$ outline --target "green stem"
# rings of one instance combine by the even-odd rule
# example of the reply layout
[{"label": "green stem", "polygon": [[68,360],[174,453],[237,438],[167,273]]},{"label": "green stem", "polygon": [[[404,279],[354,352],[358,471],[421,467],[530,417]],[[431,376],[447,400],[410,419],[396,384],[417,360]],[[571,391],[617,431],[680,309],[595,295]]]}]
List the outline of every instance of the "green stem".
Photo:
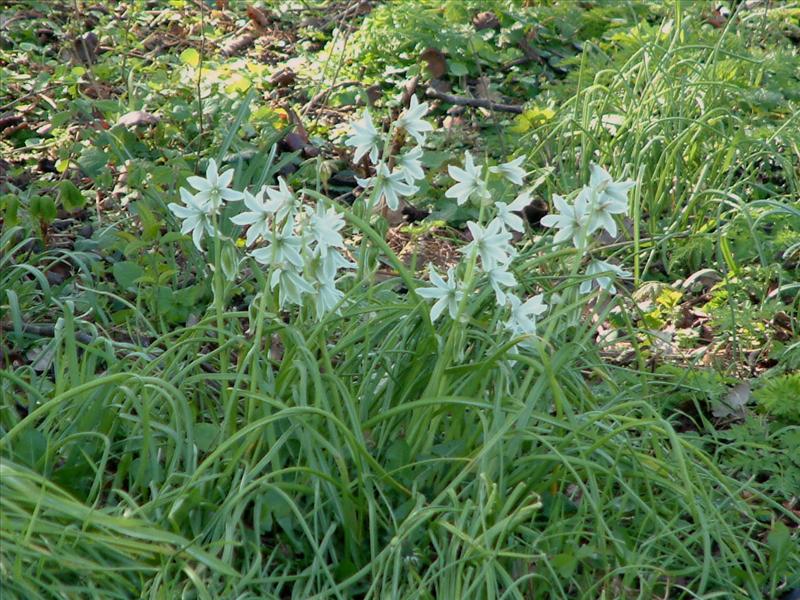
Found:
[{"label": "green stem", "polygon": [[[222,250],[217,218],[216,214],[213,219],[214,237],[214,269],[212,283],[216,320],[218,347],[222,348],[225,343],[225,333],[224,310],[225,310],[223,273],[221,268]],[[225,430],[230,436],[235,430],[236,407],[234,402],[229,402],[228,386],[221,380],[220,393],[220,399],[224,408],[225,418]],[[229,366],[229,358],[227,352],[220,352],[220,374],[227,374]]]}]

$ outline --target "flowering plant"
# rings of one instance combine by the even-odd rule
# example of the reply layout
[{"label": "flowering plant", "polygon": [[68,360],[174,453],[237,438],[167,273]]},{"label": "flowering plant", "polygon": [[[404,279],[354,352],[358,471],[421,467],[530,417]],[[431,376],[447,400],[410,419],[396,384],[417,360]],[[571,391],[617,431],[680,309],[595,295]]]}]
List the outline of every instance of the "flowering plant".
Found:
[{"label": "flowering plant", "polygon": [[[245,209],[229,219],[232,225],[245,228],[246,259],[252,259],[256,267],[268,269],[268,290],[275,295],[275,308],[284,310],[291,306],[311,306],[318,319],[342,305],[346,296],[339,286],[343,272],[358,265],[350,261],[342,232],[349,209],[336,208],[328,199],[307,190],[295,193],[281,176],[276,185],[241,191],[232,189],[233,171],[220,172],[215,161],[210,160],[205,176],[187,179],[196,192],[180,188],[181,204],[169,204],[170,210],[182,221],[181,232],[189,234],[200,251],[204,235],[215,240],[215,247],[227,240],[221,233],[220,222],[225,204],[242,201]],[[513,240],[528,230],[521,213],[532,201],[532,190],[525,187],[524,155],[498,165],[480,165],[470,152],[465,152],[463,166],[449,165],[446,171],[455,182],[444,194],[458,204],[477,203],[480,217],[466,224],[471,239],[459,249],[464,260],[448,268],[445,278],[430,264],[428,269],[430,284],[414,285],[416,297],[433,302],[429,315],[432,323],[446,315],[456,323],[470,318],[469,301],[488,289],[505,315],[497,323],[521,345],[530,347],[537,333],[537,320],[543,318],[555,300],[546,301],[544,288],[532,294],[521,289],[519,251]],[[593,256],[595,233],[602,229],[613,237],[618,231],[616,216],[626,214],[633,181],[616,181],[599,165],[592,165],[588,183],[571,199],[553,194],[554,213],[541,218],[541,226],[554,229],[553,245],[571,244],[575,254],[571,273],[579,282],[574,294],[616,293],[615,280],[631,275],[621,267]],[[422,163],[427,134],[434,129],[424,118],[429,107],[412,96],[408,107],[385,133],[376,127],[368,110],[354,123],[345,144],[353,149],[353,160],[368,172],[356,181],[365,191],[360,201],[367,210],[374,210],[381,201],[391,210],[398,210],[401,199],[414,196],[425,173]],[[359,252],[359,263],[367,261],[367,252]],[[404,149],[406,140],[414,144]],[[223,253],[217,250],[216,262]],[[500,197],[492,198],[498,188]],[[359,274],[366,272],[362,263]]]}]

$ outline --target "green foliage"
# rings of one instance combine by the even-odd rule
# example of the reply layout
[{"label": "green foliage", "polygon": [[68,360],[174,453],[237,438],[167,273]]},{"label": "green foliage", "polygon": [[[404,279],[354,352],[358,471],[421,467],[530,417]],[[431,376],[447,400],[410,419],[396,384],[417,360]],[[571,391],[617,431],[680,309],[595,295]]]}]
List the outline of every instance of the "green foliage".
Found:
[{"label": "green foliage", "polygon": [[[797,8],[738,9],[721,29],[707,22],[715,3],[466,1],[376,2],[367,16],[347,19],[348,31],[329,18],[339,3],[268,1],[274,21],[251,55],[225,58],[217,50],[248,23],[243,0],[220,12],[209,2],[123,3],[70,12],[48,1],[12,3],[0,49],[0,105],[30,125],[0,135],[0,582],[4,598],[560,598],[677,597],[776,598],[799,581],[798,518],[790,504],[800,488],[798,257],[800,253],[798,77]],[[421,53],[432,47],[445,53],[444,79],[458,95],[479,95],[478,77],[485,76],[489,91],[526,107],[521,117],[465,111],[466,126],[435,136],[422,161],[433,173],[420,190],[436,211],[428,220],[392,231],[458,245],[457,233],[437,234],[436,225],[456,225],[476,215],[444,199],[448,168],[466,147],[492,164],[523,151],[537,201],[585,182],[592,160],[638,182],[633,219],[619,239],[606,243],[609,256],[636,256],[634,295],[643,282],[660,282],[649,304],[596,305],[570,325],[555,317],[539,353],[520,355],[490,334],[501,315],[493,300],[478,298],[464,322],[432,326],[397,256],[381,243],[386,223],[355,232],[370,239],[351,258],[381,268],[348,286],[346,307],[322,320],[269,309],[263,272],[247,268],[231,284],[235,254],[226,245],[223,288],[165,207],[211,157],[236,171],[237,186],[260,187],[281,170],[292,186],[345,195],[333,175],[355,169],[336,145],[340,124],[302,112],[306,99],[335,80],[379,84],[384,92],[419,73],[421,94],[429,78]],[[522,267],[515,274],[524,288],[559,292],[567,286],[535,226],[520,242]],[[324,154],[316,160],[286,151],[271,166],[267,150],[290,129],[281,102],[295,109]],[[700,347],[694,337],[676,356],[660,352],[655,334],[669,334],[694,310],[714,336]],[[306,95],[284,96],[268,79],[291,58]],[[717,418],[714,412],[745,379],[754,388],[741,413]],[[73,40],[92,30],[105,48],[88,65],[72,55]],[[710,267],[724,278],[711,289],[684,290],[676,280]],[[259,57],[286,30],[294,44],[278,65]],[[367,95],[344,87],[327,104],[344,114]],[[157,124],[127,127],[118,120],[137,109],[157,116]],[[167,44],[153,48],[140,33],[172,23]],[[472,19],[488,10],[500,26],[477,31]],[[371,107],[378,120],[397,107],[386,96]],[[448,357],[444,342],[455,331],[458,352]],[[579,310],[564,299],[559,315]]]},{"label": "green foliage", "polygon": [[754,396],[765,412],[772,416],[800,426],[800,373],[791,373],[767,378],[762,382],[762,386],[754,392]]}]

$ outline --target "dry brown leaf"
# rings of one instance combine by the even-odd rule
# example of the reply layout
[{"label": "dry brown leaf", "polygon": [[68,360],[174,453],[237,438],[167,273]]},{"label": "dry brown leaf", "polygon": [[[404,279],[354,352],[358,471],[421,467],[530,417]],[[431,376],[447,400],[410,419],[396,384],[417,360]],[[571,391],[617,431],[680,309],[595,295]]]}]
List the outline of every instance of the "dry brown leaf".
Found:
[{"label": "dry brown leaf", "polygon": [[245,33],[232,39],[227,42],[222,46],[221,51],[222,56],[227,57],[235,56],[243,52],[253,45],[256,38],[256,36],[250,33]]},{"label": "dry brown leaf", "polygon": [[117,124],[128,128],[132,128],[140,126],[154,126],[160,122],[160,118],[155,115],[141,110],[140,110],[127,113],[118,119]]},{"label": "dry brown leaf", "polygon": [[447,63],[445,55],[439,50],[435,48],[428,48],[420,54],[420,58],[426,62],[428,71],[432,78],[438,79],[444,76],[447,72]]},{"label": "dry brown leaf", "polygon": [[261,9],[254,6],[248,6],[246,10],[246,14],[251,20],[258,29],[265,30],[269,26],[270,20],[266,13]]},{"label": "dry brown leaf", "polygon": [[473,25],[477,31],[488,29],[499,29],[501,25],[497,16],[492,11],[484,11],[476,14],[472,21]]}]

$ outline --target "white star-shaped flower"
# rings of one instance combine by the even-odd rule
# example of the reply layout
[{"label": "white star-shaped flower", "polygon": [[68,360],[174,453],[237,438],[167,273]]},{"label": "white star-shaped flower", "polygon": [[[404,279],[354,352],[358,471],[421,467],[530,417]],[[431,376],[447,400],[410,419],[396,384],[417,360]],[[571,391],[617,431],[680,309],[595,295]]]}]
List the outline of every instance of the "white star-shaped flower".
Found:
[{"label": "white star-shaped flower", "polygon": [[527,191],[522,191],[511,204],[507,204],[500,202],[496,203],[497,214],[497,218],[508,228],[521,233],[524,232],[525,228],[522,218],[516,213],[520,212],[526,207],[530,205],[532,201],[531,194]]},{"label": "white star-shaped flower", "polygon": [[458,205],[464,205],[474,194],[484,200],[488,195],[488,191],[482,173],[482,167],[476,167],[472,156],[469,152],[465,152],[465,156],[464,169],[459,168],[452,165],[448,166],[448,172],[451,178],[459,182],[449,188],[445,193],[446,197],[455,198]]},{"label": "white star-shaped flower", "polygon": [[333,208],[324,209],[322,205],[318,204],[316,212],[310,212],[308,221],[303,231],[308,237],[322,257],[326,256],[329,249],[343,247],[344,242],[342,236],[339,232],[344,226],[345,222],[342,216]]},{"label": "white star-shaped flower", "polygon": [[312,295],[315,291],[314,287],[304,279],[300,274],[292,265],[284,263],[279,263],[274,267],[270,281],[270,289],[275,289],[276,285],[279,290],[279,304],[282,309],[288,302],[298,305],[303,305],[302,294],[307,293]]},{"label": "white star-shaped flower", "polygon": [[231,218],[232,223],[242,226],[249,226],[246,236],[246,244],[249,246],[253,244],[259,236],[266,236],[270,230],[273,214],[264,198],[265,188],[262,188],[258,193],[254,195],[246,191],[244,193],[244,204],[249,210],[241,213]]},{"label": "white star-shaped flower", "polygon": [[410,107],[404,111],[396,122],[397,126],[403,129],[416,140],[417,144],[422,144],[425,139],[425,133],[433,130],[432,125],[423,119],[427,112],[429,107],[428,103],[424,102],[420,104],[415,94],[410,97]]},{"label": "white star-shaped flower", "polygon": [[416,192],[418,188],[405,182],[405,175],[403,171],[397,170],[390,172],[385,163],[380,162],[376,169],[376,175],[371,178],[356,178],[357,183],[362,187],[366,189],[374,186],[376,189],[377,198],[384,198],[389,209],[396,210],[399,208],[399,199],[404,196],[408,196]]},{"label": "white star-shaped flower", "polygon": [[472,241],[459,250],[466,255],[476,250],[481,259],[482,268],[486,271],[490,271],[500,264],[507,264],[514,255],[514,250],[510,243],[512,235],[504,227],[502,222],[495,217],[485,228],[471,221],[466,224],[472,235]]},{"label": "white star-shaped flower", "polygon": [[229,188],[233,178],[234,172],[232,168],[222,173],[218,173],[218,167],[215,159],[210,159],[208,165],[205,177],[191,176],[187,178],[187,182],[199,192],[195,196],[196,201],[202,203],[207,204],[212,212],[217,212],[222,205],[223,201],[235,201],[243,199],[243,193]]},{"label": "white star-shaped flower", "polygon": [[526,171],[519,166],[525,161],[525,156],[523,155],[509,162],[501,164],[497,166],[490,167],[489,171],[496,174],[500,174],[510,181],[512,183],[516,185],[522,185],[525,172]]},{"label": "white star-shaped flower", "polygon": [[267,245],[252,252],[251,254],[255,260],[262,264],[271,265],[282,263],[288,263],[298,268],[303,267],[303,259],[300,253],[302,242],[301,238],[295,235],[293,230],[295,224],[293,219],[288,219],[281,231],[268,231],[263,237]]},{"label": "white star-shaped flower", "polygon": [[191,232],[193,241],[198,250],[202,251],[201,242],[204,234],[215,235],[215,230],[210,219],[210,207],[204,202],[200,201],[185,188],[180,188],[180,194],[185,206],[174,203],[168,204],[169,210],[179,218],[182,219],[181,230],[181,234],[187,234]]},{"label": "white star-shaped flower", "polygon": [[344,297],[344,293],[336,288],[335,282],[330,280],[319,281],[314,284],[314,301],[317,318],[320,319],[328,312],[336,308]]},{"label": "white star-shaped flower", "polygon": [[277,221],[281,222],[286,218],[293,215],[298,205],[297,197],[290,190],[284,178],[278,177],[278,189],[271,187],[265,187],[266,193],[270,200],[267,205],[267,209],[274,214]]},{"label": "white star-shaped flower", "polygon": [[495,293],[498,304],[502,305],[506,303],[507,293],[503,288],[512,288],[517,285],[517,281],[514,275],[507,270],[507,265],[498,265],[487,272],[489,282]]},{"label": "white star-shaped flower", "polygon": [[374,126],[368,110],[365,110],[364,115],[361,120],[355,121],[352,125],[352,132],[345,142],[346,145],[355,148],[354,159],[354,163],[359,163],[365,154],[369,154],[370,162],[373,164],[377,163],[379,157],[381,138],[379,133]]},{"label": "white star-shaped flower", "polygon": [[427,299],[435,299],[437,300],[432,307],[430,317],[432,321],[436,321],[446,308],[451,318],[455,319],[457,315],[459,305],[463,297],[463,291],[459,289],[459,283],[455,276],[453,267],[449,268],[447,272],[447,281],[444,280],[436,271],[433,265],[429,265],[430,280],[433,286],[424,288],[417,288],[416,292],[420,296]]},{"label": "white star-shaped flower", "polygon": [[515,295],[509,294],[508,298],[511,309],[510,317],[504,326],[515,335],[534,335],[536,331],[536,317],[546,312],[548,305],[543,302],[543,295],[541,294],[534,296],[523,302]]},{"label": "white star-shaped flower", "polygon": [[628,212],[628,191],[635,186],[635,182],[630,180],[615,182],[607,171],[596,164],[592,164],[590,180],[591,202],[589,206],[588,234],[604,228],[612,238],[617,235],[617,225],[612,215],[619,214],[624,214]]},{"label": "white star-shaped flower", "polygon": [[[590,277],[581,283],[580,288],[580,293],[585,294],[590,292],[596,283],[599,288],[606,291],[611,294],[615,294],[616,290],[614,283],[614,278],[627,278],[631,277],[631,273],[614,264],[599,260],[595,260],[588,265],[586,271],[586,275]],[[603,273],[603,275],[598,274]]]},{"label": "white star-shaped flower", "polygon": [[404,173],[406,183],[413,185],[416,181],[424,178],[424,173],[420,160],[423,155],[423,150],[419,145],[404,154],[397,157],[396,162],[398,169]]},{"label": "white star-shaped flower", "polygon": [[558,230],[554,237],[554,242],[558,244],[571,238],[575,246],[579,247],[582,241],[583,230],[587,219],[587,206],[588,196],[585,192],[589,188],[584,188],[575,201],[574,205],[568,204],[564,198],[558,195],[553,194],[553,202],[559,214],[546,214],[539,222],[546,227],[556,227]]}]

